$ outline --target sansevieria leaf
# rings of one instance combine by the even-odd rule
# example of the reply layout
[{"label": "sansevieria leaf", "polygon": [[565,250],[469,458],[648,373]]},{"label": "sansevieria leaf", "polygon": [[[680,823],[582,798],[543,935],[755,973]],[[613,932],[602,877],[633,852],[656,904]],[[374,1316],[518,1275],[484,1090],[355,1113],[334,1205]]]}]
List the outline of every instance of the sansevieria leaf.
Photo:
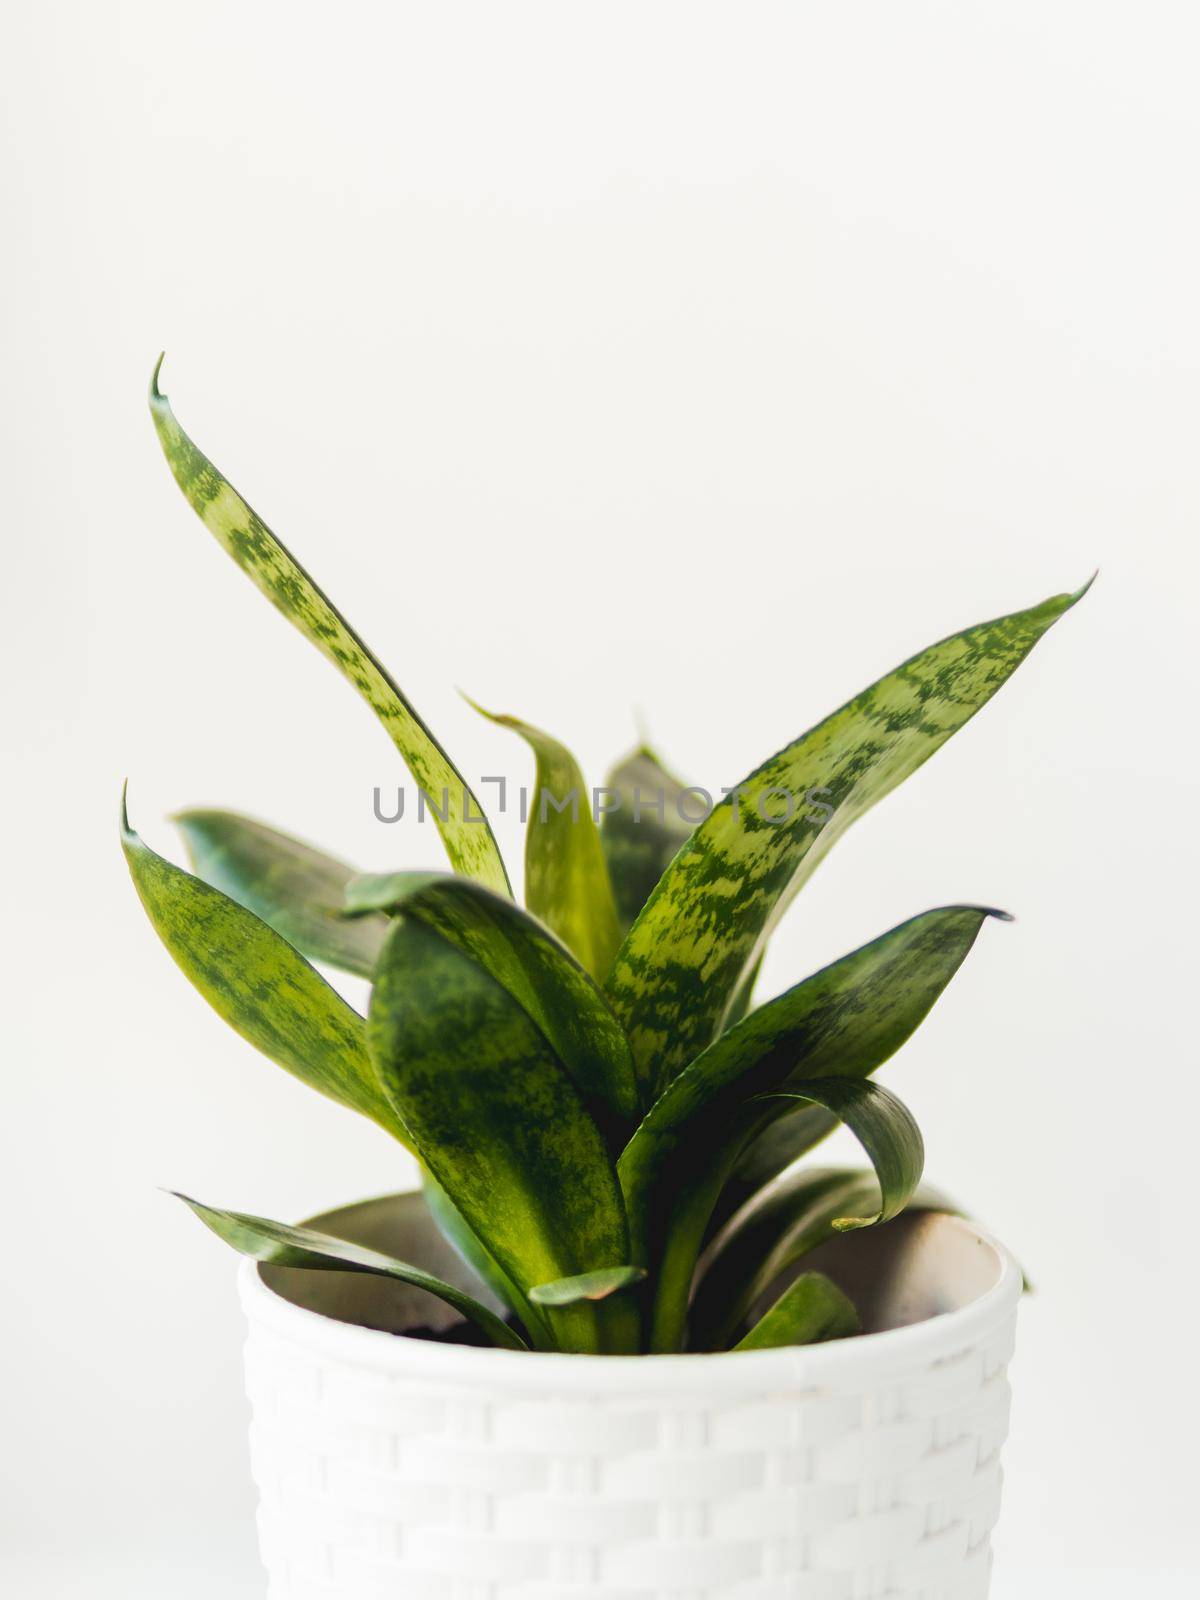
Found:
[{"label": "sansevieria leaf", "polygon": [[990,699],[1045,633],[1080,598],[1081,591],[952,635],[901,665],[756,770],[699,825],[669,867],[621,946],[607,988],[628,1030],[638,1067],[652,1093],[660,1090],[714,1037],[764,937],[816,865],[853,822],[919,767]]},{"label": "sansevieria leaf", "polygon": [[[379,959],[368,1019],[368,1043],[383,1087],[412,1138],[418,1155],[505,1275],[525,1294],[539,1284],[629,1262],[628,1230],[616,1175],[599,1129],[588,1115],[570,1076],[530,1016],[482,967],[417,918],[405,916],[392,928]],[[612,1301],[546,1311],[561,1342],[575,1348],[601,1350],[632,1336],[618,1296]]]},{"label": "sansevieria leaf", "polygon": [[[962,962],[991,910],[959,905],[926,912],[837,961],[755,1011],[718,1039],[675,1079],[650,1110],[619,1160],[619,1171],[630,1221],[635,1262],[662,1252],[652,1338],[657,1349],[675,1348],[681,1336],[693,1271],[717,1199],[743,1148],[789,1102],[766,1098],[800,1080],[867,1077],[905,1042],[926,1015]],[[824,1132],[836,1121],[829,1110],[813,1105]]]},{"label": "sansevieria leaf", "polygon": [[502,893],[508,892],[508,880],[496,841],[472,791],[424,722],[376,657],[305,570],[181,428],[157,382],[161,358],[150,387],[150,409],[163,451],[174,477],[200,519],[270,601],[337,667],[377,714],[420,788],[424,791],[454,868]]},{"label": "sansevieria leaf", "polygon": [[244,1255],[264,1263],[301,1269],[362,1273],[393,1279],[435,1295],[479,1328],[495,1346],[517,1350],[529,1348],[515,1331],[474,1297],[419,1268],[379,1252],[306,1227],[288,1225],[253,1215],[210,1207],[181,1194],[177,1195],[215,1234]]},{"label": "sansevieria leaf", "polygon": [[380,915],[346,918],[344,904],[346,887],[358,870],[287,834],[238,813],[212,809],[192,809],[178,813],[173,819],[184,837],[196,874],[259,916],[308,957],[368,978],[388,929],[387,917]]},{"label": "sansevieria leaf", "polygon": [[702,797],[689,796],[685,785],[665,768],[658,756],[647,745],[641,745],[615,765],[607,777],[600,836],[612,883],[622,933],[628,930],[646,903],[663,872],[697,824],[687,819],[688,814],[699,820]]},{"label": "sansevieria leaf", "polygon": [[350,911],[399,913],[422,921],[483,967],[534,1020],[590,1108],[597,1103],[621,1123],[629,1124],[638,1115],[638,1091],[629,1044],[598,985],[564,944],[543,924],[509,900],[463,878],[440,875],[365,875],[347,884],[345,902]]},{"label": "sansevieria leaf", "polygon": [[[869,1214],[881,1208],[880,1184],[872,1170],[840,1168],[796,1168],[748,1203],[721,1231],[704,1253],[689,1317],[693,1348],[724,1349],[752,1308],[795,1263],[837,1234],[836,1221],[848,1215]],[[906,1211],[952,1211],[954,1207],[940,1191],[922,1183],[910,1198]]]},{"label": "sansevieria leaf", "polygon": [[215,888],[160,857],[131,829],[123,802],[121,822],[122,843],[135,888],[158,935],[182,971],[223,1020],[268,1057],[323,1094],[375,1120],[403,1142],[408,1142],[403,1125],[381,1090],[366,1047],[363,1019],[343,1000],[290,943],[257,916]]},{"label": "sansevieria leaf", "polygon": [[475,706],[490,721],[516,732],[532,749],[536,758],[536,783],[528,808],[525,856],[525,899],[528,909],[553,929],[593,976],[602,979],[608,974],[621,937],[607,866],[584,777],[574,757],[558,740],[515,717],[488,712]]},{"label": "sansevieria leaf", "polygon": [[885,1222],[902,1212],[919,1184],[924,1164],[924,1147],[921,1133],[910,1111],[893,1092],[870,1080],[828,1076],[820,1079],[792,1081],[784,1099],[799,1100],[818,1105],[834,1115],[854,1133],[872,1162],[880,1190],[879,1203],[858,1214],[846,1214],[833,1218],[833,1228],[838,1231],[846,1231]]},{"label": "sansevieria leaf", "polygon": [[854,1304],[829,1278],[818,1272],[805,1273],[793,1282],[758,1322],[734,1348],[738,1350],[761,1349],[810,1344],[848,1337],[860,1332],[860,1321]]}]

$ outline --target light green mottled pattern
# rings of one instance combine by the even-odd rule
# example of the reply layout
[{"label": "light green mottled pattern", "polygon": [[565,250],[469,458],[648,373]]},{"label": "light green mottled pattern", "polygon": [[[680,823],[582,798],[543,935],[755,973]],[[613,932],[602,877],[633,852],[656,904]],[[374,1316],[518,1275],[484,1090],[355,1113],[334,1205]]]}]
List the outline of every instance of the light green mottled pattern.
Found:
[{"label": "light green mottled pattern", "polygon": [[479,964],[518,1002],[541,1031],[571,1076],[590,1110],[604,1109],[615,1120],[614,1135],[638,1118],[638,1092],[629,1044],[598,985],[569,950],[542,923],[509,900],[461,877],[402,874],[354,879],[346,889],[348,907],[382,910],[418,918]]},{"label": "light green mottled pattern", "polygon": [[156,932],[182,971],[223,1020],[272,1060],[318,1091],[378,1122],[402,1142],[407,1142],[402,1124],[380,1089],[366,1049],[363,1020],[288,942],[263,921],[223,893],[156,855],[130,827],[122,810],[122,843],[136,890]]},{"label": "light green mottled pattern", "polygon": [[903,1210],[919,1184],[924,1164],[923,1137],[910,1111],[891,1091],[869,1080],[832,1077],[823,1079],[793,1081],[785,1098],[794,1098],[817,1104],[838,1118],[856,1136],[872,1163],[880,1190],[879,1203],[860,1213],[839,1215],[832,1224],[839,1233],[888,1221]]},{"label": "light green mottled pattern", "polygon": [[828,1277],[812,1271],[796,1279],[734,1349],[741,1350],[764,1349],[818,1343],[853,1336],[861,1331],[861,1323],[852,1301]]},{"label": "light green mottled pattern", "polygon": [[[628,1235],[617,1177],[599,1131],[587,1114],[572,1080],[528,1015],[492,977],[439,934],[416,919],[405,916],[392,928],[380,957],[368,1020],[368,1043],[382,1085],[414,1141],[419,1156],[497,1265],[524,1294],[537,1284],[630,1262]],[[562,1345],[582,1351],[620,1347],[615,1301],[546,1312]]]},{"label": "light green mottled pattern", "polygon": [[529,910],[552,928],[595,978],[606,978],[621,938],[610,880],[598,829],[591,810],[591,796],[577,762],[564,745],[546,733],[514,717],[487,712],[475,706],[489,720],[515,732],[528,743],[536,756],[536,784],[529,803],[525,855],[525,901]]},{"label": "light green mottled pattern", "polygon": [[[989,700],[1052,625],[1080,596],[1059,595],[1034,608],[968,629],[930,647],[876,683],[757,770],[700,825],[669,867],[622,945],[607,986],[618,1014],[626,1024],[640,1072],[653,1091],[660,1089],[715,1037],[742,978],[776,919],[828,850],[854,821],[919,767]],[[786,815],[786,800],[774,790],[792,797],[792,820],[773,824],[762,817]]]},{"label": "light green mottled pattern", "polygon": [[[864,1214],[879,1209],[881,1198],[877,1177],[866,1169],[802,1168],[788,1173],[739,1212],[709,1247],[701,1264],[689,1318],[692,1348],[711,1350],[727,1348],[752,1309],[796,1262],[835,1235],[834,1221],[847,1214]],[[943,1195],[929,1185],[921,1185],[909,1201],[907,1210],[946,1211],[954,1209]]]},{"label": "light green mottled pattern", "polygon": [[530,1291],[530,1298],[535,1304],[551,1307],[572,1305],[584,1301],[599,1301],[640,1282],[646,1278],[645,1269],[628,1265],[597,1270],[533,1287]]},{"label": "light green mottled pattern", "polygon": [[264,1263],[301,1269],[361,1273],[393,1279],[436,1296],[474,1324],[498,1347],[526,1351],[527,1347],[522,1338],[475,1298],[419,1268],[379,1252],[309,1228],[294,1226],[249,1214],[210,1207],[181,1194],[177,1195],[216,1235],[244,1255]]},{"label": "light green mottled pattern", "polygon": [[421,718],[352,627],[260,518],[193,443],[174,416],[166,397],[158,391],[156,370],[150,393],[150,408],[164,454],[180,488],[206,527],[281,613],[320,649],[373,708],[418,784],[432,800],[431,810],[455,869],[500,892],[509,892],[508,880],[496,841],[473,793]]},{"label": "light green mottled pattern", "polygon": [[746,1144],[787,1104],[775,1097],[794,1080],[833,1077],[865,1078],[900,1047],[922,1021],[968,952],[990,910],[966,906],[941,908],[920,915],[839,960],[757,1010],[719,1038],[670,1084],[645,1118],[618,1163],[633,1239],[633,1260],[659,1262],[651,1342],[656,1350],[678,1349],[695,1265],[716,1203]]},{"label": "light green mottled pattern", "polygon": [[[699,816],[700,796],[686,796],[686,786],[667,770],[654,751],[642,744],[615,765],[606,778],[605,808],[600,825],[600,836],[612,883],[617,912],[623,935],[636,919],[668,865],[696,826],[680,816],[680,803],[692,816]],[[657,809],[661,796],[662,814]]]},{"label": "light green mottled pattern", "polygon": [[181,831],[197,874],[264,920],[306,956],[369,979],[389,925],[382,914],[348,919],[343,908],[346,887],[358,870],[297,839],[246,816],[222,810],[194,809],[178,813],[173,819]]}]

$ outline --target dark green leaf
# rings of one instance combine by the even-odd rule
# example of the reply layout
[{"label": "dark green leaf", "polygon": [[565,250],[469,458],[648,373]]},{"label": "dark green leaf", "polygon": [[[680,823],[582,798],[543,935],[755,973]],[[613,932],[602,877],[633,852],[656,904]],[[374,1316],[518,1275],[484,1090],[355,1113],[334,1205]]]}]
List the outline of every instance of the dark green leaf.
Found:
[{"label": "dark green leaf", "polygon": [[356,869],[291,836],[237,813],[210,809],[190,809],[175,816],[197,875],[260,917],[307,957],[368,978],[388,927],[387,919],[380,915],[349,919],[344,914],[345,886],[358,874]]},{"label": "dark green leaf", "polygon": [[779,1116],[747,1148],[737,1166],[737,1182],[744,1189],[746,1198],[783,1171],[811,1148],[815,1142],[834,1126],[835,1118],[821,1115],[811,1106],[800,1105],[796,1110]]},{"label": "dark green leaf", "polygon": [[[867,1076],[900,1047],[922,1021],[969,951],[983,922],[994,913],[983,907],[954,906],[923,913],[839,960],[757,1010],[720,1037],[672,1082],[648,1113],[620,1159],[619,1169],[637,1262],[662,1252],[652,1342],[656,1350],[679,1347],[693,1270],[716,1201],[746,1144],[778,1114],[785,1101],[765,1102],[758,1097],[789,1088],[791,1080]],[[823,1108],[813,1108],[818,1115],[833,1120]]]},{"label": "dark green leaf", "polygon": [[230,897],[156,855],[131,828],[122,805],[122,843],[135,888],[158,935],[180,968],[217,1013],[251,1044],[313,1088],[375,1120],[406,1144],[404,1127],[382,1093],[366,1049],[363,1020],[283,937]]},{"label": "dark green leaf", "polygon": [[865,1214],[835,1217],[833,1227],[840,1232],[884,1222],[902,1212],[920,1182],[924,1163],[924,1147],[921,1133],[910,1111],[894,1093],[869,1080],[831,1077],[809,1081],[792,1081],[789,1092],[779,1098],[801,1100],[821,1106],[850,1128],[872,1162],[880,1190],[880,1202]]},{"label": "dark green leaf", "polygon": [[639,1072],[655,1093],[717,1035],[744,974],[758,956],[763,939],[820,860],[850,824],[918,768],[986,703],[1052,625],[1080,596],[1059,595],[1030,610],[976,626],[934,645],[869,688],[754,772],[701,823],[670,865],[623,943],[607,985],[616,1010],[627,1026]]},{"label": "dark green leaf", "polygon": [[346,903],[349,908],[403,913],[428,925],[484,968],[534,1021],[571,1076],[589,1108],[595,1101],[626,1123],[638,1115],[637,1087],[628,1042],[599,987],[567,948],[548,929],[514,903],[460,877],[402,875],[357,878],[348,885]]},{"label": "dark green leaf", "polygon": [[[536,1285],[629,1261],[627,1226],[616,1176],[599,1130],[587,1114],[571,1078],[529,1016],[489,974],[430,927],[408,916],[396,922],[380,955],[368,1022],[368,1042],[382,1085],[414,1141],[419,1156],[497,1265],[524,1295]],[[580,1306],[548,1312],[561,1343],[583,1351],[618,1347],[637,1334],[618,1313],[620,1299],[608,1304]]]},{"label": "dark green leaf", "polygon": [[647,1276],[645,1269],[628,1265],[594,1271],[536,1286],[530,1290],[529,1298],[538,1305],[556,1307],[572,1305],[584,1301],[600,1301],[643,1280]]},{"label": "dark green leaf", "polygon": [[591,805],[591,797],[575,758],[557,739],[514,717],[488,712],[471,702],[475,709],[492,722],[516,732],[532,749],[536,758],[536,785],[529,804],[525,856],[525,900],[529,910],[552,929],[594,977],[606,977],[621,938],[608,872]]},{"label": "dark green leaf", "polygon": [[[791,1266],[836,1235],[835,1221],[848,1214],[868,1214],[881,1208],[880,1186],[873,1172],[859,1169],[796,1168],[756,1196],[723,1228],[704,1255],[689,1316],[693,1347],[723,1350],[758,1302]],[[908,1210],[954,1210],[946,1198],[930,1186],[922,1185],[910,1200]]]},{"label": "dark green leaf", "polygon": [[617,763],[607,777],[600,836],[611,879],[622,934],[627,931],[641,911],[663,872],[697,824],[680,815],[681,804],[686,815],[700,816],[701,796],[688,796],[686,787],[665,768],[655,753],[644,744]]},{"label": "dark green leaf", "polygon": [[284,1224],[249,1214],[213,1208],[180,1194],[179,1198],[220,1238],[244,1255],[274,1265],[304,1269],[363,1273],[393,1279],[433,1294],[476,1325],[496,1346],[522,1351],[528,1348],[520,1336],[472,1296],[416,1267],[376,1251],[311,1229]]},{"label": "dark green leaf", "polygon": [[849,1337],[861,1331],[861,1325],[853,1302],[829,1279],[819,1272],[809,1272],[796,1279],[735,1348],[739,1350],[761,1349],[810,1344]]},{"label": "dark green leaf", "polygon": [[157,385],[161,357],[150,388],[150,410],[169,467],[190,505],[221,545],[273,604],[329,659],[375,711],[416,781],[432,802],[431,810],[454,868],[502,893],[509,892],[507,876],[495,839],[473,793],[436,739],[376,657],[304,569],[185,433]]}]

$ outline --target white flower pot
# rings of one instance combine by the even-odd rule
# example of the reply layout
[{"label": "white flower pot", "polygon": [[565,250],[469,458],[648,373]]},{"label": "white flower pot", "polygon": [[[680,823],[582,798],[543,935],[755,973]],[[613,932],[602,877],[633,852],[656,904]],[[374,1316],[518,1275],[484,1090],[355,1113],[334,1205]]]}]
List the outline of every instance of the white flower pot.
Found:
[{"label": "white flower pot", "polygon": [[[250,1324],[247,1363],[262,1549],[275,1600],[699,1600],[982,1600],[989,1588],[989,1536],[997,1515],[1009,1394],[1006,1378],[1022,1276],[1009,1253],[972,1224],[946,1215],[913,1215],[827,1246],[820,1266],[856,1293],[871,1334],[815,1347],[737,1353],[630,1358],[526,1354],[396,1336],[395,1329],[446,1319],[426,1295],[368,1278],[245,1265],[241,1289]],[[476,1287],[433,1229],[419,1196],[397,1196],[326,1215],[320,1226],[403,1255]]]}]

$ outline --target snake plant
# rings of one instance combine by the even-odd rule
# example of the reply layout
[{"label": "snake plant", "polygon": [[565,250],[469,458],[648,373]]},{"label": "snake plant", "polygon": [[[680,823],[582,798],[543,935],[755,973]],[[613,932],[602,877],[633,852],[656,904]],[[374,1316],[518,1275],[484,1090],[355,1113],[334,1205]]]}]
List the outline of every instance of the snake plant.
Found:
[{"label": "snake plant", "polygon": [[[635,750],[609,775],[601,818],[575,804],[584,780],[560,741],[511,716],[493,718],[532,748],[537,771],[525,842],[526,906],[520,907],[480,801],[384,666],[268,527],[183,431],[157,381],[149,394],[153,422],[172,474],[201,521],[272,603],[324,653],[372,708],[426,797],[452,871],[369,874],[236,812],[193,809],[177,816],[194,874],[157,855],[122,817],[122,843],[139,897],[161,941],[208,1003],[253,1046],[326,1096],[373,1120],[418,1160],[430,1212],[503,1313],[420,1268],[322,1233],[189,1201],[214,1232],[257,1260],[399,1278],[446,1300],[490,1342],[510,1348],[620,1354],[774,1346],[842,1337],[858,1330],[856,1309],[830,1280],[802,1266],[805,1255],[838,1232],[883,1225],[911,1202],[924,1205],[922,1136],[906,1107],[872,1075],[917,1029],[996,910],[964,903],[923,911],[756,1007],[749,996],[766,939],[820,860],[849,825],[926,761],[985,704],[1083,590],[965,629],[916,654],[767,760],[692,825],[681,801],[689,792],[646,747]],[[871,1163],[859,1173],[794,1165],[839,1123],[853,1131]],[[370,979],[368,1014],[359,1015],[320,974],[320,965]]]}]

